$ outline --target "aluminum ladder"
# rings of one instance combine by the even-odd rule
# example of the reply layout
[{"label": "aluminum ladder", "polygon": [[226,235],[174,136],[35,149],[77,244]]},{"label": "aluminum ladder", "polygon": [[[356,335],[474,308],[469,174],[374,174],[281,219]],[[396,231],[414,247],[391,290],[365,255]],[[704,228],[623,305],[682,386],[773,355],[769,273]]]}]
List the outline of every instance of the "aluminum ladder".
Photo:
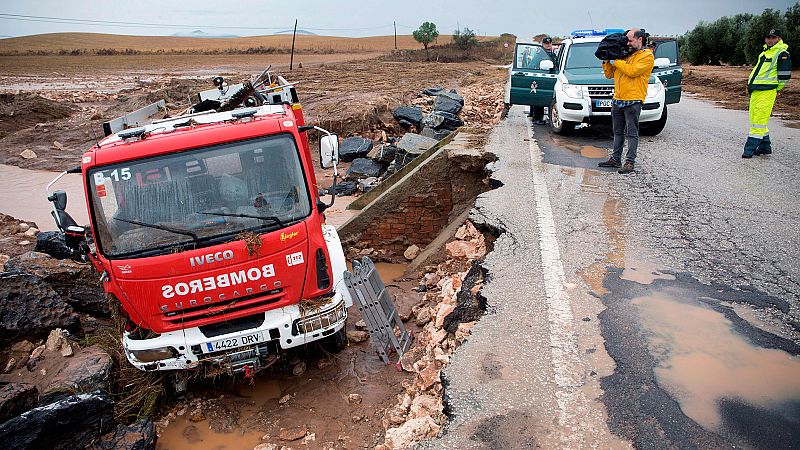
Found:
[{"label": "aluminum ladder", "polygon": [[[374,264],[366,255],[361,261],[353,260],[353,270],[344,272],[344,281],[351,296],[355,301],[369,331],[372,341],[381,357],[386,364],[390,364],[389,352],[394,351],[398,358],[395,364],[399,365],[400,358],[408,349],[413,339],[412,333],[406,330],[397,312],[395,305]],[[396,327],[398,334],[394,333]]]}]

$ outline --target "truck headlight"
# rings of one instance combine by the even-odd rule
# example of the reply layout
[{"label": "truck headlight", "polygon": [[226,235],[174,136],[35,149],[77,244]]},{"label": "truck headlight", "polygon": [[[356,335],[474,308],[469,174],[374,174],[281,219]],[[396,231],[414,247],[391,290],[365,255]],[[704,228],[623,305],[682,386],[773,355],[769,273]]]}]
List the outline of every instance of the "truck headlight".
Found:
[{"label": "truck headlight", "polygon": [[648,84],[646,97],[651,98],[656,97],[662,89],[662,87],[661,83],[654,83],[652,84]]},{"label": "truck headlight", "polygon": [[582,85],[577,85],[565,83],[566,84],[562,84],[562,90],[569,98],[579,99],[583,98]]},{"label": "truck headlight", "polygon": [[140,350],[131,350],[130,352],[134,358],[141,362],[146,363],[158,361],[175,357],[178,351],[171,347],[161,347],[159,348]]}]

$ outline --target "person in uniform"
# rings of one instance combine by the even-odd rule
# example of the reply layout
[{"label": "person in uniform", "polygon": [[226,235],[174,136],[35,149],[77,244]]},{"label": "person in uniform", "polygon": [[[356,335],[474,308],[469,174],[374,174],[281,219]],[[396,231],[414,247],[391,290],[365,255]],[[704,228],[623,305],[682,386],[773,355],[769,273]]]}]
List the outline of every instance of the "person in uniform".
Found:
[{"label": "person in uniform", "polygon": [[[546,35],[542,40],[542,46],[550,59],[555,63],[557,57],[553,47],[552,38]],[[544,106],[532,106],[533,118],[534,124],[542,125],[546,123],[544,116]]]},{"label": "person in uniform", "polygon": [[791,78],[791,62],[787,44],[782,41],[780,29],[772,28],[765,35],[765,43],[763,52],[759,56],[757,62],[748,79],[747,89],[750,96],[749,109],[750,128],[748,137],[744,147],[742,158],[750,158],[755,155],[772,154],[772,148],[767,125],[777,96],[777,92],[783,89],[786,82]]}]

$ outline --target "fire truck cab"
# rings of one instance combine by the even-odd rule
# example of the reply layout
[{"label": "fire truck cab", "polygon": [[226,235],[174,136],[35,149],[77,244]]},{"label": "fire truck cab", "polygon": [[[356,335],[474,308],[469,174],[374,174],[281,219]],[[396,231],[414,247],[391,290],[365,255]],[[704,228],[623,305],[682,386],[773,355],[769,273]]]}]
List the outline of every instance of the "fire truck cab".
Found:
[{"label": "fire truck cab", "polygon": [[[129,362],[143,371],[194,369],[206,363],[222,367],[231,373],[253,373],[277,360],[283,350],[322,340],[334,352],[346,345],[345,323],[352,301],[342,279],[346,269],[344,253],[335,227],[325,224],[323,212],[327,206],[320,198],[306,132],[315,127],[306,126],[294,88],[287,85],[253,97],[248,106],[219,112],[212,110],[156,121],[143,126],[112,133],[83,155],[79,171],[83,175],[90,220],[85,242],[81,231],[63,211],[66,201],[64,192],[53,193],[54,217],[72,247],[83,251],[101,274],[104,289],[120,307],[127,324],[122,341]],[[337,166],[338,137],[326,132],[320,141],[320,160],[324,168]]]}]

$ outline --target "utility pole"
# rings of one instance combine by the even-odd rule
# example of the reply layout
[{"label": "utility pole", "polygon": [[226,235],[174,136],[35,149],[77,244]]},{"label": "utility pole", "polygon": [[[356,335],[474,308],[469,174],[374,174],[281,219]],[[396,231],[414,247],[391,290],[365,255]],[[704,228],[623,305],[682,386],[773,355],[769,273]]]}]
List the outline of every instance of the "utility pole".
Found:
[{"label": "utility pole", "polygon": [[295,46],[295,42],[297,26],[298,20],[296,19],[294,27],[292,44],[290,60],[290,71],[292,71],[293,67],[293,57]]},{"label": "utility pole", "polygon": [[396,21],[393,21],[394,29],[394,47],[396,51],[397,49],[397,36],[396,25]]}]

